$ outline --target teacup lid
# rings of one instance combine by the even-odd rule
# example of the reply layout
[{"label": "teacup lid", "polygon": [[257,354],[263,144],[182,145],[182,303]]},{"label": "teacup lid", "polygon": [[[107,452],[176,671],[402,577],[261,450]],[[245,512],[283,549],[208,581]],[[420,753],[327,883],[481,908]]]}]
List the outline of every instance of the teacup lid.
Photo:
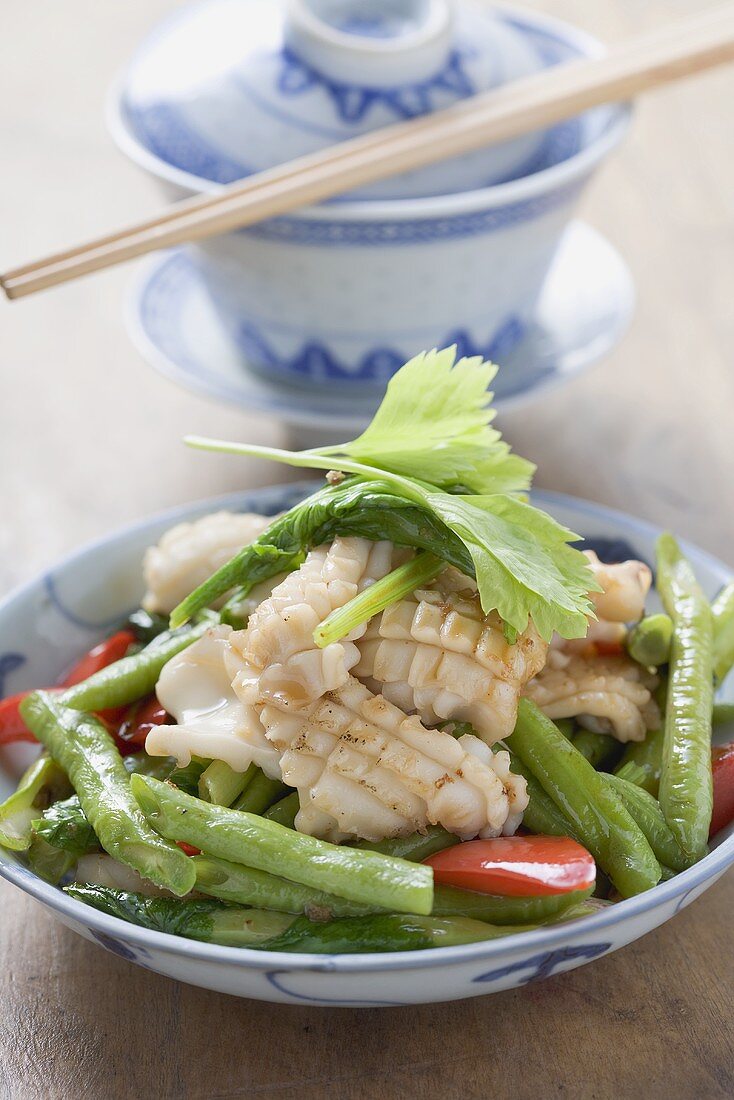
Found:
[{"label": "teacup lid", "polygon": [[[124,79],[118,104],[119,119],[128,135],[151,155],[199,180],[226,183],[397,121],[438,110],[466,97],[499,86],[581,53],[578,42],[532,15],[473,3],[439,0],[210,0],[176,15],[153,33],[136,55]],[[558,126],[554,131],[531,134],[505,144],[372,185],[350,195],[362,198],[411,198],[474,189],[520,177],[576,151],[567,130]]]}]

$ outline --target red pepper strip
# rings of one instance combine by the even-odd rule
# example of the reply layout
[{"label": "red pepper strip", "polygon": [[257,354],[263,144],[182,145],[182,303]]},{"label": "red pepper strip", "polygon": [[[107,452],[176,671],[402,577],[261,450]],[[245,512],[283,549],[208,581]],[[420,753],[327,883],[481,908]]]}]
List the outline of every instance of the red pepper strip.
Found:
[{"label": "red pepper strip", "polygon": [[135,636],[131,631],[123,630],[114,634],[93,648],[74,665],[59,682],[60,687],[70,687],[87,679],[93,674],[124,657],[130,647],[135,641]]},{"label": "red pepper strip", "polygon": [[128,745],[144,746],[147,735],[153,727],[171,722],[171,718],[153,694],[147,698],[136,703],[124,710],[121,723],[117,731],[117,737]]},{"label": "red pepper strip", "polygon": [[21,717],[18,709],[19,705],[29,692],[25,691],[0,700],[0,745],[9,744],[15,742],[35,742],[36,738],[27,728]]},{"label": "red pepper strip", "polygon": [[734,820],[734,741],[726,746],[719,747],[715,746],[712,750],[713,799],[713,811],[709,835],[712,836]]},{"label": "red pepper strip", "polygon": [[182,841],[177,841],[176,843],[179,848],[188,856],[194,856],[200,854],[201,850],[197,848]]},{"label": "red pepper strip", "polygon": [[435,882],[484,893],[513,897],[555,895],[588,888],[595,882],[596,868],[593,856],[573,839],[560,836],[528,835],[464,842],[435,854],[423,861],[433,867]]},{"label": "red pepper strip", "polygon": [[[86,679],[95,672],[122,658],[135,640],[134,633],[123,629],[96,646],[77,662],[59,682],[58,687],[69,687]],[[0,745],[22,741],[35,743],[36,739],[26,726],[19,713],[18,706],[31,691],[25,691],[0,700]],[[99,714],[102,720],[117,725],[125,711],[119,708]]]}]

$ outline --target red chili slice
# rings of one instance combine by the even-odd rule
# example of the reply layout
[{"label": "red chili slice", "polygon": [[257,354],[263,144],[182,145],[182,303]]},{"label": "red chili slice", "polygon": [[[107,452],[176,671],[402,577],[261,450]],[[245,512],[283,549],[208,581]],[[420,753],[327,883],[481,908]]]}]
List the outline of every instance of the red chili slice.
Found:
[{"label": "red chili slice", "polygon": [[585,889],[593,885],[596,875],[595,861],[590,853],[574,840],[566,837],[527,835],[465,842],[442,851],[424,861],[432,867],[436,883],[502,896],[537,896],[563,893]]}]

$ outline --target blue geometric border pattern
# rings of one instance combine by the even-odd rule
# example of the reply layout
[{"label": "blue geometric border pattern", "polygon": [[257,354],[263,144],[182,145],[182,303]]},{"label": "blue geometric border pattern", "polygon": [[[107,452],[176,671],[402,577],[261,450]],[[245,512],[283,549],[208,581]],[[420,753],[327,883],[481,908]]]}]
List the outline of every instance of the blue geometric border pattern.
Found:
[{"label": "blue geometric border pattern", "polygon": [[[340,121],[350,124],[361,121],[377,103],[386,108],[397,118],[414,117],[432,110],[435,96],[465,98],[474,92],[473,84],[463,64],[474,52],[471,42],[459,46],[452,52],[444,69],[429,80],[421,83],[382,89],[332,81],[310,66],[286,46],[275,55],[276,73],[272,92],[274,108],[277,97],[292,98],[317,88],[325,89]],[[257,170],[255,166],[242,163],[218,149],[190,126],[184,116],[171,104],[164,102],[137,104],[123,98],[122,109],[130,129],[146,149],[171,166],[198,177],[225,185],[243,178]],[[577,118],[548,129],[540,146],[525,163],[511,172],[506,179],[491,181],[501,183],[546,169],[576,154],[582,146],[582,126]],[[561,36],[520,17],[502,15],[503,22],[528,37],[546,68],[577,56],[582,52]],[[260,97],[261,108],[267,102]]]},{"label": "blue geometric border pattern", "polygon": [[522,985],[545,979],[553,974],[556,969],[569,961],[579,959],[592,960],[606,953],[612,946],[611,941],[602,943],[571,946],[538,954],[520,962],[511,964],[488,971],[474,978],[473,982],[491,982],[525,970],[530,971],[521,981]]},{"label": "blue geometric border pattern", "polygon": [[134,105],[126,102],[123,108],[129,127],[144,147],[161,160],[175,168],[201,178],[224,185],[238,180],[252,174],[254,169],[229,158],[225,154],[209,145],[201,135],[192,131],[185,119],[172,105],[165,103],[155,103],[144,106]]},{"label": "blue geometric border pattern", "polygon": [[276,80],[277,92],[289,97],[298,96],[318,88],[327,93],[340,119],[346,123],[361,122],[374,106],[379,104],[398,118],[407,119],[428,113],[435,108],[434,100],[436,92],[451,93],[458,99],[472,95],[475,89],[463,67],[463,60],[470,52],[458,49],[452,51],[444,68],[429,79],[420,83],[387,88],[367,87],[331,80],[296,55],[289,47],[281,50],[280,59],[281,68]]},{"label": "blue geometric border pattern", "polygon": [[[327,346],[316,341],[310,341],[291,356],[284,356],[278,353],[256,325],[249,321],[241,323],[235,335],[238,346],[254,367],[288,375],[324,381],[347,378],[351,380],[386,382],[406,360],[406,352],[395,348],[385,347],[374,348],[361,356],[357,362],[349,363],[339,359]],[[521,340],[525,332],[525,324],[517,317],[510,315],[486,346],[478,344],[467,330],[454,330],[436,345],[444,348],[456,344],[458,357],[480,355],[485,359],[500,360],[507,356],[512,348]]]},{"label": "blue geometric border pattern", "polygon": [[385,247],[408,244],[428,244],[495,232],[512,225],[530,220],[571,202],[582,189],[586,181],[584,177],[546,194],[507,205],[463,215],[405,220],[373,221],[350,221],[337,218],[311,219],[277,218],[237,232],[262,239],[305,245],[332,247],[360,245],[364,246]]}]

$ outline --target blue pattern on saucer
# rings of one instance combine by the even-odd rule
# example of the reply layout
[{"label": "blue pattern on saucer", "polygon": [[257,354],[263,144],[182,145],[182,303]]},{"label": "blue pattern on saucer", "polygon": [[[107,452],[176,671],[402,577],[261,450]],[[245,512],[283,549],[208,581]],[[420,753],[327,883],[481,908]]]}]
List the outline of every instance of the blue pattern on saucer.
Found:
[{"label": "blue pattern on saucer", "polygon": [[[273,372],[286,378],[301,377],[305,380],[327,381],[344,379],[385,384],[407,359],[406,351],[386,346],[377,346],[359,358],[356,364],[342,361],[326,346],[316,341],[309,341],[292,355],[286,356],[279,354],[260,328],[252,320],[242,323],[234,334],[237,345],[258,372]],[[437,347],[449,347],[456,344],[458,357],[478,356],[494,361],[500,361],[508,355],[525,335],[526,325],[518,318],[510,315],[488,343],[479,343],[467,330],[453,330],[437,342]]]}]

